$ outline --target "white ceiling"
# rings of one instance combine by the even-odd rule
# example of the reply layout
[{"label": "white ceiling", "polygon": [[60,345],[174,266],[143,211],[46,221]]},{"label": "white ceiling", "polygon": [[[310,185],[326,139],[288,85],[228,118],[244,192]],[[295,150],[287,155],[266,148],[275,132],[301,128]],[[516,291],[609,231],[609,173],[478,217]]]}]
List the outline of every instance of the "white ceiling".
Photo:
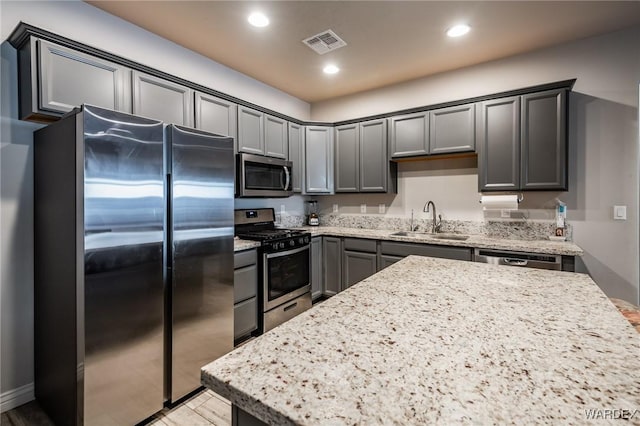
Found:
[{"label": "white ceiling", "polygon": [[[162,0],[94,1],[87,2],[187,48],[308,102],[320,101],[517,54],[560,43],[613,31],[640,23],[640,1],[498,1],[170,1]],[[330,28],[347,42],[347,46],[320,56],[303,44],[302,40]],[[457,22],[467,22],[473,29],[467,36],[456,39],[447,38],[444,31]],[[266,28],[255,28],[248,25],[246,16],[258,9],[267,15],[272,23]],[[331,76],[322,73],[323,65],[331,61],[341,68],[341,72]]]}]

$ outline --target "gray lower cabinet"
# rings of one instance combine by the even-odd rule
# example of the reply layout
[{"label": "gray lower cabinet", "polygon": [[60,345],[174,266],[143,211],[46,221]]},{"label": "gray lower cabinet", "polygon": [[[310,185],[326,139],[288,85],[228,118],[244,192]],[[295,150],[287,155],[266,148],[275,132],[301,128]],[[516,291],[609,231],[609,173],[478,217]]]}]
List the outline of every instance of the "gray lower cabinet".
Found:
[{"label": "gray lower cabinet", "polygon": [[333,149],[334,151],[333,127],[317,126],[306,126],[305,130],[304,151],[304,189],[303,193],[310,194],[334,194],[334,164]]},{"label": "gray lower cabinet", "polygon": [[403,259],[403,257],[401,256],[384,255],[380,255],[378,261],[378,271],[382,270],[391,265]]},{"label": "gray lower cabinet", "polygon": [[133,71],[132,75],[133,79],[133,114],[156,119],[161,120],[168,124],[170,123],[193,127],[193,90],[187,87],[153,76],[142,73],[138,71]]},{"label": "gray lower cabinet", "polygon": [[271,157],[287,159],[288,155],[288,122],[280,118],[264,114],[264,129],[265,133],[264,137],[265,145],[265,155]]},{"label": "gray lower cabinet", "polygon": [[465,104],[430,111],[430,121],[429,154],[437,154],[454,153],[475,150],[475,104]]},{"label": "gray lower cabinet", "polygon": [[421,112],[417,113],[391,117],[390,122],[390,133],[391,157],[396,158],[427,155],[429,152],[429,112]]},{"label": "gray lower cabinet", "polygon": [[237,104],[200,92],[195,92],[195,128],[220,135],[230,136],[236,139],[237,131]]},{"label": "gray lower cabinet", "polygon": [[311,239],[310,250],[311,266],[310,275],[312,300],[315,300],[323,295],[323,254],[322,237],[314,237]]},{"label": "gray lower cabinet", "polygon": [[[411,255],[415,255],[460,260],[471,261],[473,257],[473,248],[457,247],[437,245],[405,243],[386,241],[381,241],[380,246],[380,252],[381,256],[393,256],[398,258],[402,258]],[[392,260],[387,258],[387,261]]]},{"label": "gray lower cabinet", "polygon": [[323,237],[322,249],[323,251],[323,267],[324,283],[324,295],[328,296],[332,296],[338,293],[342,290],[342,249],[341,238],[337,237]]},{"label": "gray lower cabinet", "polygon": [[521,144],[520,185],[522,190],[567,190],[568,179],[567,174],[567,90],[553,90],[537,93],[528,94],[521,97]]},{"label": "gray lower cabinet", "polygon": [[59,117],[84,103],[104,108],[131,113],[131,70],[123,66],[43,40],[33,37],[18,51],[19,65],[20,115],[21,119],[49,121]]},{"label": "gray lower cabinet", "polygon": [[343,256],[342,267],[343,277],[342,281],[343,285],[343,290],[356,283],[361,281],[376,273],[377,269],[377,240],[350,238],[343,238]]},{"label": "gray lower cabinet", "polygon": [[250,335],[258,326],[258,304],[257,300],[258,286],[257,252],[254,248],[246,251],[236,252],[234,256],[234,338],[236,341]]},{"label": "gray lower cabinet", "polygon": [[567,100],[567,90],[561,89],[487,101],[481,104],[478,144],[479,157],[478,161],[479,191],[557,190],[567,190]]},{"label": "gray lower cabinet", "polygon": [[292,171],[291,175],[293,191],[298,193],[302,192],[304,185],[304,148],[305,128],[301,125],[289,122],[288,127],[288,158],[292,163]]}]

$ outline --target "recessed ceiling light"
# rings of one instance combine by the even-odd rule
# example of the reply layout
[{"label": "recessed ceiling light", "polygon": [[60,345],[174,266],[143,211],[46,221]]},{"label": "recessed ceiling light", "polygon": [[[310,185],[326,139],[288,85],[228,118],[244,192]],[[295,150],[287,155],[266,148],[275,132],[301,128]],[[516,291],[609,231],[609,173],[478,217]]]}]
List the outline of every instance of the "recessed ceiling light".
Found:
[{"label": "recessed ceiling light", "polygon": [[341,70],[335,65],[331,64],[329,65],[328,65],[323,68],[323,72],[327,74],[335,74],[339,72]]},{"label": "recessed ceiling light", "polygon": [[269,19],[263,14],[259,12],[253,12],[248,18],[248,22],[252,25],[256,27],[264,27],[268,25],[269,25]]},{"label": "recessed ceiling light", "polygon": [[450,37],[459,37],[466,34],[470,31],[470,27],[468,25],[464,24],[459,24],[461,25],[456,25],[448,29],[446,34]]}]

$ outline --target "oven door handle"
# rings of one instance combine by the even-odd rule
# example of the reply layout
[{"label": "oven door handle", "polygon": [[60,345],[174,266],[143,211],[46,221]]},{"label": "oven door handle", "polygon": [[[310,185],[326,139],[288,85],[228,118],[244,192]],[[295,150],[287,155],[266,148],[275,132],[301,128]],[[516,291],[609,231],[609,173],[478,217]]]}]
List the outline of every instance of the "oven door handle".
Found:
[{"label": "oven door handle", "polygon": [[287,166],[283,166],[283,167],[285,174],[285,181],[284,185],[283,190],[288,190],[290,183],[290,174],[289,170]]},{"label": "oven door handle", "polygon": [[298,253],[303,251],[305,250],[309,250],[309,246],[308,244],[304,246],[294,249],[281,252],[280,252],[265,254],[266,258],[267,259],[268,259],[285,256]]}]

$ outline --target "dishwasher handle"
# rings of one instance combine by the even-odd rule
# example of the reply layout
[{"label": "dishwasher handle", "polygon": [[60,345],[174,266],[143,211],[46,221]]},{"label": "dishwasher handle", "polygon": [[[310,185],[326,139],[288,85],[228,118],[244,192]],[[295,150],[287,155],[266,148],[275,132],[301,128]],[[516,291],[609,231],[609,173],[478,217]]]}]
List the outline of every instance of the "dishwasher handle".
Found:
[{"label": "dishwasher handle", "polygon": [[503,262],[508,265],[513,266],[519,266],[526,267],[528,264],[528,260],[515,259],[509,258],[502,258]]}]

